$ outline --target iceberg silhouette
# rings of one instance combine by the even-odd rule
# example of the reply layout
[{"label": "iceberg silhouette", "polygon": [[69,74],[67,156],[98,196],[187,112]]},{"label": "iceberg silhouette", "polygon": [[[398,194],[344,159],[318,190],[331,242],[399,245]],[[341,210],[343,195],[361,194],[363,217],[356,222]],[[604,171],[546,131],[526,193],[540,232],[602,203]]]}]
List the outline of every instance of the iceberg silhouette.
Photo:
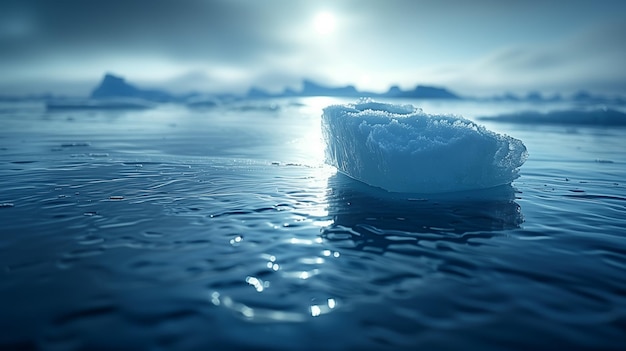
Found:
[{"label": "iceberg silhouette", "polygon": [[92,99],[126,98],[134,98],[143,99],[148,101],[163,102],[173,101],[174,97],[165,91],[157,90],[146,90],[138,88],[126,82],[124,78],[107,73],[98,87],[95,88],[91,94]]}]

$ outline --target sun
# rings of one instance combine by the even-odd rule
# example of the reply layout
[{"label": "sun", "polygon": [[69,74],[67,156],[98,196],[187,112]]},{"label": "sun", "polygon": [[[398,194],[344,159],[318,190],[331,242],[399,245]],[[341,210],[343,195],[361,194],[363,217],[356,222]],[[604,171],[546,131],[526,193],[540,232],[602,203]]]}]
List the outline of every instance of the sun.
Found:
[{"label": "sun", "polygon": [[336,27],[336,19],[333,13],[327,12],[318,12],[313,19],[313,26],[315,31],[319,34],[323,35],[327,35],[333,33]]}]

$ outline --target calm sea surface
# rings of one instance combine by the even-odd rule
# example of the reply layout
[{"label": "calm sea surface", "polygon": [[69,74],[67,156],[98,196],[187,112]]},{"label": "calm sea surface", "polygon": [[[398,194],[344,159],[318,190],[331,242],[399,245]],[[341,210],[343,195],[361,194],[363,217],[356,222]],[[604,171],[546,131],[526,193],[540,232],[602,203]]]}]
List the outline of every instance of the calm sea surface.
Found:
[{"label": "calm sea surface", "polygon": [[[319,127],[321,108],[338,100],[314,98],[236,103],[199,111],[170,105],[144,111],[82,111],[46,112],[42,103],[0,103],[0,350],[225,350],[232,349],[277,350],[531,350],[623,350],[626,343],[626,129],[598,127],[541,126],[488,123],[487,128],[524,140],[530,156],[513,185],[488,191],[429,197],[388,196],[325,167]],[[460,113],[469,118],[531,108],[542,110],[560,107],[501,104],[413,102],[429,113]]]}]

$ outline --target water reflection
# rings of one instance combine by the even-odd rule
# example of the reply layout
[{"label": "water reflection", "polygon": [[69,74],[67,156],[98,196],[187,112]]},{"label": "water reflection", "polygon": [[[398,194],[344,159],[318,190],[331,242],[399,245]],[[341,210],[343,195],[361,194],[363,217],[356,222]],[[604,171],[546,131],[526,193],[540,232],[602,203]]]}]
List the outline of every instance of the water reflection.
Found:
[{"label": "water reflection", "polygon": [[423,198],[408,194],[392,194],[377,190],[353,180],[339,172],[329,178],[328,212],[335,222],[323,230],[322,236],[327,240],[334,241],[350,240],[355,244],[354,249],[361,250],[376,248],[380,251],[384,251],[391,245],[423,241],[443,241],[472,244],[476,238],[490,238],[497,231],[518,228],[523,221],[520,205],[515,202],[515,189],[509,185],[487,190],[442,195]]},{"label": "water reflection", "polygon": [[285,225],[272,227],[255,246],[238,248],[263,251],[259,265],[252,265],[240,282],[228,287],[215,285],[210,300],[213,305],[229,309],[245,320],[253,322],[303,322],[313,317],[319,317],[375,300],[385,299],[395,296],[410,296],[426,281],[435,277],[443,278],[470,279],[477,266],[474,253],[500,231],[519,227],[523,220],[520,207],[515,201],[515,190],[510,186],[474,193],[462,193],[425,199],[417,198],[413,195],[391,194],[376,190],[341,174],[324,169],[302,169],[315,176],[302,178],[308,190],[289,192],[295,201],[289,210],[273,213],[272,218],[279,216]]}]

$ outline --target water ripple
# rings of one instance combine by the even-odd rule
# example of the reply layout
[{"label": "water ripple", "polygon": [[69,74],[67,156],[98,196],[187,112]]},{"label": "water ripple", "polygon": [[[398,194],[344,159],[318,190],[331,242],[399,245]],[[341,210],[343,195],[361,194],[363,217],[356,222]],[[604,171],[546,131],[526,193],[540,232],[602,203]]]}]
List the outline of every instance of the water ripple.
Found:
[{"label": "water ripple", "polygon": [[[587,155],[583,160],[611,159],[612,163],[581,162],[544,156],[531,157],[514,185],[473,194],[456,194],[439,198],[384,194],[322,166],[281,157],[267,161],[242,157],[248,144],[265,140],[251,132],[244,135],[251,138],[214,158],[205,155],[223,135],[203,135],[168,139],[159,134],[142,135],[147,141],[121,133],[114,136],[97,134],[36,138],[25,145],[8,143],[0,159],[0,222],[3,228],[0,243],[0,323],[0,348],[87,349],[113,349],[126,339],[128,349],[208,349],[220,346],[237,349],[465,349],[545,349],[546,343],[565,349],[616,349],[623,337],[626,314],[626,246],[623,230],[626,226],[626,194],[620,153]],[[97,115],[84,117],[101,127],[117,116]],[[292,121],[290,111],[286,108],[277,113],[277,123]],[[190,157],[173,152],[188,142]],[[539,142],[528,132],[529,149]],[[209,117],[225,119],[216,107]],[[254,152],[265,152],[277,145],[269,144]],[[36,120],[45,125],[67,122]],[[183,129],[186,115],[176,122]],[[590,164],[602,169],[590,173]],[[286,133],[280,140],[297,137]]]}]

